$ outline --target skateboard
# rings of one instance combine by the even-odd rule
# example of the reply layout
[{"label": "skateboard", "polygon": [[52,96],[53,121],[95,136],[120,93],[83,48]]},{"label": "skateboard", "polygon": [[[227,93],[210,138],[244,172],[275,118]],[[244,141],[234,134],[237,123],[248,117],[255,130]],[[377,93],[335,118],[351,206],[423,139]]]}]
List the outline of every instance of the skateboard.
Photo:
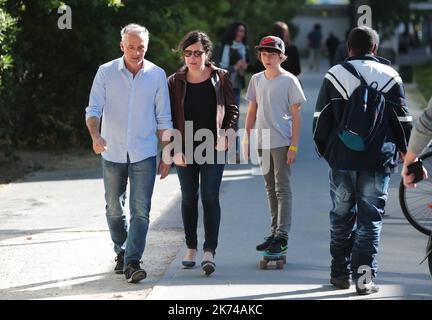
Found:
[{"label": "skateboard", "polygon": [[286,264],[286,252],[283,252],[279,254],[273,254],[266,251],[264,252],[263,253],[263,257],[259,264],[260,269],[266,270],[270,267],[277,269],[282,269],[284,268],[284,264]]}]

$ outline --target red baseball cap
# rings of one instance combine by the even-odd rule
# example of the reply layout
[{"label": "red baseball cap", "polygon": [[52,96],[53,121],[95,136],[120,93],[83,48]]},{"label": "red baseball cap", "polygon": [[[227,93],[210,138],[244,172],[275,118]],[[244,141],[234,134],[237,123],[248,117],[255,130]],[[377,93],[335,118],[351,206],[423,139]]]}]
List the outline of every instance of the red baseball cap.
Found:
[{"label": "red baseball cap", "polygon": [[266,48],[271,49],[275,49],[279,51],[284,54],[285,54],[285,45],[282,39],[278,37],[274,36],[265,36],[267,37],[263,37],[260,41],[258,45],[254,47],[258,49]]}]

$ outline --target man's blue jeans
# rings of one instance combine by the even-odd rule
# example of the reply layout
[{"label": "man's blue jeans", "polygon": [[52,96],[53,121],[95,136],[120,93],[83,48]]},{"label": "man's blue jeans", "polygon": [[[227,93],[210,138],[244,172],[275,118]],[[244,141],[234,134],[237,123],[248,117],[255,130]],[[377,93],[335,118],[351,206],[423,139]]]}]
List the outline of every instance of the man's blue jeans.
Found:
[{"label": "man's blue jeans", "polygon": [[331,277],[341,278],[348,277],[351,272],[354,282],[363,275],[358,272],[359,267],[365,266],[370,267],[372,277],[376,276],[378,267],[377,256],[382,226],[384,209],[387,199],[390,174],[377,172],[351,171],[342,171],[329,169],[330,191],[333,207],[330,213],[331,235],[330,251],[332,256],[331,269]]},{"label": "man's blue jeans", "polygon": [[[106,216],[112,240],[114,243],[114,251],[118,254],[124,252],[124,263],[125,269],[130,262],[139,262],[144,251],[149,222],[149,215],[151,207],[151,199],[155,182],[156,170],[156,157],[151,157],[142,161],[134,163],[130,163],[128,157],[128,163],[115,163],[102,159],[103,176],[105,189],[106,211]],[[125,212],[126,188],[129,177],[130,183],[130,226],[128,232]]]}]

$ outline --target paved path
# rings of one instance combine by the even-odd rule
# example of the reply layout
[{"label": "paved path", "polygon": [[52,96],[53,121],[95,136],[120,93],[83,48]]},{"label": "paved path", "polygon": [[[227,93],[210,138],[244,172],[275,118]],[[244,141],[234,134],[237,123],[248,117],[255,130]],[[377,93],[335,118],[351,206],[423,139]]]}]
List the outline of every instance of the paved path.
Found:
[{"label": "paved path", "polygon": [[[182,270],[179,266],[184,253],[183,233],[180,215],[178,179],[173,172],[164,182],[158,181],[155,188],[148,243],[143,260],[150,277],[138,285],[132,286],[126,283],[123,276],[113,274],[113,254],[104,214],[103,187],[99,169],[70,172],[58,172],[38,173],[21,181],[0,188],[0,253],[2,264],[0,270],[0,299],[144,299],[151,290],[150,299],[358,299],[353,290],[334,290],[328,283],[330,258],[329,251],[329,229],[328,212],[330,208],[326,163],[316,156],[311,138],[311,124],[314,105],[323,74],[310,74],[301,78],[309,101],[303,108],[303,124],[299,160],[293,168],[294,214],[287,265],[284,270],[262,271],[258,269],[259,254],[253,248],[268,232],[269,222],[267,204],[262,177],[256,174],[257,168],[246,165],[228,166],[225,172],[221,195],[222,217],[219,246],[216,258],[217,272],[209,278],[204,277],[200,269]],[[426,238],[408,224],[400,212],[397,196],[399,178],[396,174],[392,181],[379,258],[381,293],[370,298],[432,299],[432,283],[426,265],[417,265],[424,253]],[[202,227],[199,234],[202,245]]]}]

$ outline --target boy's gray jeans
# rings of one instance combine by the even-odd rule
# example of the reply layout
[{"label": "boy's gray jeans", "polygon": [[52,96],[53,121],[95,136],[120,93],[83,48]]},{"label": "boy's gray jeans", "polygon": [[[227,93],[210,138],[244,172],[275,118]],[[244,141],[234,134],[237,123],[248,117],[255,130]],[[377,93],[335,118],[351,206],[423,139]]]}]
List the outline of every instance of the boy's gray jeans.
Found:
[{"label": "boy's gray jeans", "polygon": [[260,163],[265,183],[266,190],[269,203],[271,218],[271,231],[273,235],[286,239],[288,239],[288,234],[291,228],[292,212],[292,195],[290,183],[290,179],[291,173],[290,166],[287,162],[287,155],[289,146],[271,149],[259,149],[258,152],[260,159]]}]

